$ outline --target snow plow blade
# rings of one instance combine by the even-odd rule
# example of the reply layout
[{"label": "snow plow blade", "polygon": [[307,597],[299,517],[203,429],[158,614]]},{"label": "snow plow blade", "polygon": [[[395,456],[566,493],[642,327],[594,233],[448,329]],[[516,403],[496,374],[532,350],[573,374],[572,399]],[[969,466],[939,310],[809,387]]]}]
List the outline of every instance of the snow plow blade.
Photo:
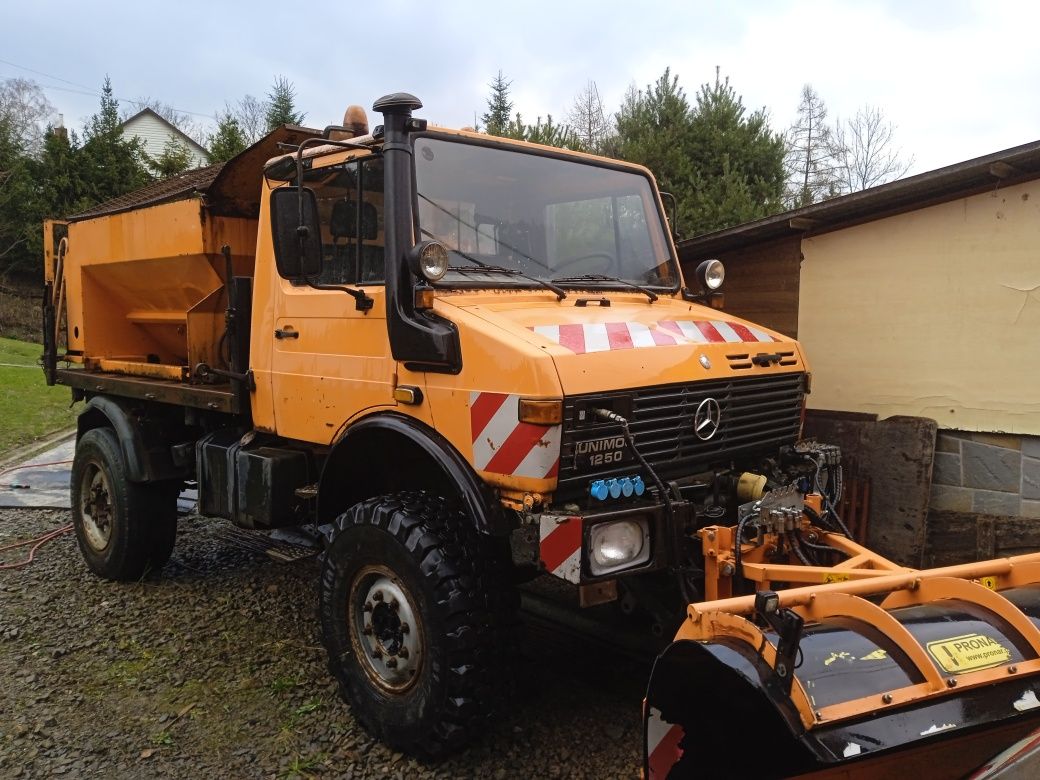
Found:
[{"label": "snow plow blade", "polygon": [[656,659],[644,705],[644,776],[649,779],[719,776],[864,778],[890,775],[961,778],[1040,725],[1040,554],[920,571],[905,569],[876,576],[691,604],[673,643]]}]

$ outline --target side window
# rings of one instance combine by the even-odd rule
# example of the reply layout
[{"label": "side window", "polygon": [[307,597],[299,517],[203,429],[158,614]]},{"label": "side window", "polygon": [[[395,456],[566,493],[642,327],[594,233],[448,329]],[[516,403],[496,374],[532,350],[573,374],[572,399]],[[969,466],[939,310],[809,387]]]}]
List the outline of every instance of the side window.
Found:
[{"label": "side window", "polygon": [[305,175],[305,183],[315,192],[322,232],[323,257],[321,273],[315,281],[319,283],[349,285],[381,283],[384,279],[383,168],[382,159],[369,158],[363,161],[310,170]]},{"label": "side window", "polygon": [[384,196],[383,158],[369,158],[361,162],[361,177],[360,182],[362,211],[360,223],[360,270],[358,281],[362,284],[381,283],[385,280]]}]

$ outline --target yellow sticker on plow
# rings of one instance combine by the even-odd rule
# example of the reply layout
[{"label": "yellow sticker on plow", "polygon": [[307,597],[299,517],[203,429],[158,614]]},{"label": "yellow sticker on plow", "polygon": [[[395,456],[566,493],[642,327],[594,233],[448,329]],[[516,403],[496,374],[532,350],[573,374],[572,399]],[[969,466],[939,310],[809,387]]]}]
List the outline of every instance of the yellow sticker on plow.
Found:
[{"label": "yellow sticker on plow", "polygon": [[848,581],[850,579],[850,575],[842,573],[828,573],[824,575],[824,583],[832,583]]},{"label": "yellow sticker on plow", "polygon": [[992,667],[1010,661],[1010,649],[990,637],[979,634],[971,634],[928,643],[927,648],[930,654],[947,673],[963,673]]}]

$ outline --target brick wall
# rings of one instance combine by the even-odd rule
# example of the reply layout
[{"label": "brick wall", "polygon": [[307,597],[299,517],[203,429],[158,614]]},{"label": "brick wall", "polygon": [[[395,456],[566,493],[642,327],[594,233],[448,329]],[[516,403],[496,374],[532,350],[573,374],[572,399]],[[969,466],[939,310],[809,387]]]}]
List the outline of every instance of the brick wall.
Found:
[{"label": "brick wall", "polygon": [[943,430],[938,433],[934,460],[930,504],[930,510],[978,513],[1007,517],[1040,518],[1040,436],[976,433]]}]

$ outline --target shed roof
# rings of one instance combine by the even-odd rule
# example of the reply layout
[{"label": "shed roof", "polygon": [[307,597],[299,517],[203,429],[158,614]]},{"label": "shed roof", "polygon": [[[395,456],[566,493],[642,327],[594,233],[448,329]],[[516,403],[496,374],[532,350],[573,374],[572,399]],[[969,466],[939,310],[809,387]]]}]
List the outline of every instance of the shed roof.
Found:
[{"label": "shed roof", "polygon": [[292,125],[282,125],[232,159],[153,182],[141,188],[109,200],[66,219],[73,222],[160,204],[205,194],[212,214],[224,216],[255,217],[259,214],[259,200],[264,161],[278,154],[281,143],[298,144],[305,138],[319,135],[321,131]]},{"label": "shed roof", "polygon": [[804,233],[820,233],[951,200],[1008,184],[1040,177],[1040,140],[1029,143],[804,207],[699,236],[679,242],[680,254],[698,257]]}]

